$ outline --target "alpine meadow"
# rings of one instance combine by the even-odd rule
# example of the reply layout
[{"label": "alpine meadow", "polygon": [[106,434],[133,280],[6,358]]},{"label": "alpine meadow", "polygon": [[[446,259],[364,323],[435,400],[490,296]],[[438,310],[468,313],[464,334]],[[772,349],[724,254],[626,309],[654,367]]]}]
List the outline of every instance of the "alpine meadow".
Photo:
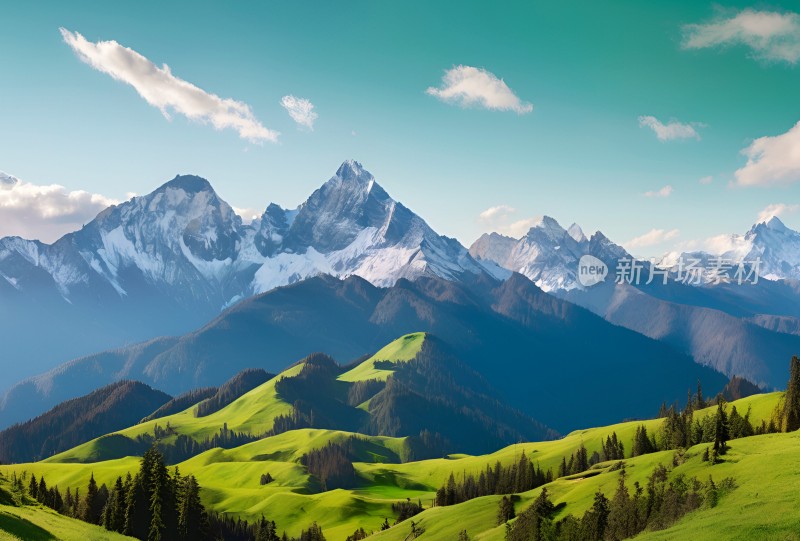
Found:
[{"label": "alpine meadow", "polygon": [[5,5],[0,64],[7,81],[0,100],[0,265],[0,541],[623,541],[800,541],[800,126],[794,89],[800,82],[800,11],[792,2],[572,2],[321,2],[125,2],[103,5],[82,1]]}]

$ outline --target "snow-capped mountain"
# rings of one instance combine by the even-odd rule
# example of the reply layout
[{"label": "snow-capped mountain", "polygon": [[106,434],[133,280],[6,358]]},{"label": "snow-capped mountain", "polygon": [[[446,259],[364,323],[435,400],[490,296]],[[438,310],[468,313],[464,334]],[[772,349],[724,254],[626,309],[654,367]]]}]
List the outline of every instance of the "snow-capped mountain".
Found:
[{"label": "snow-capped mountain", "polygon": [[[508,270],[522,273],[551,294],[588,309],[612,323],[668,343],[680,351],[690,354],[695,360],[730,376],[739,375],[766,387],[781,386],[785,372],[776,359],[783,363],[800,348],[800,336],[791,330],[800,328],[800,295],[795,284],[777,281],[763,280],[756,285],[723,284],[715,287],[698,287],[676,281],[674,275],[668,276],[666,284],[661,276],[649,283],[651,264],[642,261],[640,281],[617,283],[617,264],[632,257],[598,231],[588,239],[576,224],[566,230],[550,217],[543,217],[523,238],[515,239],[493,233],[481,236],[470,248],[470,253],[481,263],[493,262]],[[754,252],[762,256],[772,269],[786,269],[785,260],[791,256],[794,233],[774,220],[767,224],[759,224],[744,238],[735,240],[743,256],[750,257]],[[580,258],[590,254],[609,266],[606,281],[589,287],[581,286],[577,276]]]},{"label": "snow-capped mountain", "polygon": [[257,254],[245,244],[242,253],[243,261],[258,265],[252,284],[252,293],[258,293],[320,273],[342,277],[357,275],[379,286],[389,286],[401,278],[413,279],[426,275],[455,280],[465,273],[478,273],[483,270],[457,241],[439,235],[430,228],[425,221],[389,195],[359,163],[351,160],[343,163],[334,176],[315,192],[296,210],[284,210],[276,205],[270,205],[264,215],[254,224],[253,244]]},{"label": "snow-capped mountain", "polygon": [[494,233],[484,234],[470,247],[470,254],[480,262],[491,261],[508,270],[520,273],[530,279],[545,291],[568,291],[574,289],[583,289],[577,278],[578,266],[581,256],[592,255],[602,260],[613,271],[618,260],[629,256],[625,250],[612,242],[599,231],[588,239],[576,223],[565,230],[554,218],[544,216],[533,225],[525,236],[519,239],[515,239]]},{"label": "snow-capped mountain", "polygon": [[[238,300],[319,274],[343,277],[356,274],[379,286],[392,285],[399,279],[433,275],[452,280],[484,270],[457,241],[438,235],[420,217],[390,197],[370,173],[354,160],[344,162],[335,174],[296,209],[286,210],[272,203],[254,223],[246,226],[227,203],[219,198],[208,181],[194,175],[178,176],[151,193],[105,209],[91,223],[51,244],[14,237],[0,238],[0,324],[4,330],[4,353],[31,362],[74,356],[158,335],[186,331],[206,321]],[[64,334],[50,349],[35,338],[35,331],[56,322]],[[16,181],[7,174],[0,181]]]},{"label": "snow-capped mountain", "polygon": [[776,216],[756,224],[744,235],[734,234],[716,239],[721,248],[713,252],[699,251],[667,254],[662,260],[661,265],[672,267],[681,259],[692,259],[702,261],[705,267],[713,259],[736,262],[742,261],[751,265],[758,260],[759,276],[771,280],[800,279],[800,233],[789,228]]}]

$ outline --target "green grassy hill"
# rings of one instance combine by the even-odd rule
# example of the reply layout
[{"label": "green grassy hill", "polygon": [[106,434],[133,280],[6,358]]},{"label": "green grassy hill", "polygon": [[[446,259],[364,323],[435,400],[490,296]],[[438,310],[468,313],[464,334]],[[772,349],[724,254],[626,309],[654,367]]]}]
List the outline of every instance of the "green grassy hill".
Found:
[{"label": "green grassy hill", "polygon": [[43,506],[32,500],[25,495],[15,491],[6,477],[0,474],[0,541],[119,541],[133,539],[78,520],[61,515]]},{"label": "green grassy hill", "polygon": [[[636,428],[643,423],[653,433],[663,421],[655,419],[576,431],[558,440],[513,445],[484,456],[453,455],[447,458],[402,463],[406,439],[360,436],[354,445],[358,483],[352,488],[320,492],[319,483],[300,462],[302,455],[332,442],[344,442],[354,434],[340,431],[312,429],[294,430],[231,449],[212,449],[179,464],[180,472],[197,476],[205,503],[212,509],[253,520],[264,514],[293,536],[314,520],[322,526],[329,541],[342,541],[358,527],[377,531],[386,516],[393,522],[392,503],[408,498],[419,499],[427,509],[432,503],[436,491],[451,474],[475,473],[498,461],[508,466],[523,452],[543,469],[556,469],[562,457],[571,455],[583,442],[590,454],[601,447],[601,442],[614,431],[629,453]],[[734,477],[740,487],[722,498],[716,508],[693,512],[667,531],[643,533],[642,539],[794,539],[791,532],[800,519],[800,493],[796,489],[800,474],[795,462],[800,453],[800,434],[772,434],[733,440],[722,464],[710,466],[699,457],[707,444],[687,450],[684,463],[674,468],[672,475],[683,473],[700,479]],[[499,496],[487,496],[453,506],[428,509],[413,519],[426,531],[422,539],[452,541],[459,530],[466,529],[472,539],[502,541],[505,529],[494,526]],[[50,486],[58,485],[60,489],[84,487],[92,472],[99,483],[110,485],[116,477],[138,468],[138,457],[86,462],[91,457],[84,446],[44,462],[0,467],[2,473],[29,471],[45,478]],[[570,513],[579,517],[589,508],[598,487],[611,496],[619,476],[610,463],[600,463],[588,474],[558,479],[546,485],[555,503],[566,503],[557,517]],[[228,423],[256,423],[260,411],[272,416],[276,399],[269,391],[271,382],[255,389],[218,413],[228,412],[231,417],[218,417]],[[673,450],[625,459],[630,484],[645,481],[657,464],[672,465]],[[782,394],[755,395],[732,403],[742,414],[750,408],[753,424],[769,418]],[[374,540],[405,540],[411,523],[402,523],[374,536]],[[522,494],[516,505],[518,513],[528,506],[541,489]],[[262,487],[258,478],[267,472],[276,480]],[[695,412],[695,419],[713,413],[714,407]]]}]

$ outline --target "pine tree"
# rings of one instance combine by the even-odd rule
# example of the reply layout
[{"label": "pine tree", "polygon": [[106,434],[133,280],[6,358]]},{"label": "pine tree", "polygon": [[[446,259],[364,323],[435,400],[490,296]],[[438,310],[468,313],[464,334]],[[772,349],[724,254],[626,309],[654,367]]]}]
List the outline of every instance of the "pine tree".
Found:
[{"label": "pine tree", "polygon": [[719,402],[714,422],[715,423],[714,450],[717,456],[725,454],[727,447],[727,442],[729,439],[729,431],[727,414],[726,414],[723,402]]},{"label": "pine tree", "polygon": [[531,506],[532,511],[537,515],[544,518],[549,517],[555,509],[555,506],[549,498],[548,490],[545,486]]},{"label": "pine tree", "polygon": [[497,525],[502,524],[507,522],[515,517],[515,511],[513,503],[511,499],[507,496],[503,496],[499,503],[499,506],[497,516]]},{"label": "pine tree", "polygon": [[139,472],[133,477],[127,494],[124,533],[129,536],[139,539],[147,539],[150,522],[150,512],[148,492],[145,479],[145,471],[143,466]]},{"label": "pine tree", "polygon": [[705,498],[705,503],[707,507],[712,508],[716,506],[718,502],[718,491],[712,477],[709,474],[709,479],[708,483],[706,487]]},{"label": "pine tree", "polygon": [[31,475],[31,478],[28,489],[28,493],[32,498],[36,499],[38,496],[38,483],[36,479],[35,475]]},{"label": "pine tree", "polygon": [[85,499],[84,499],[81,511],[81,519],[92,524],[100,524],[102,509],[100,505],[100,499],[98,493],[98,488],[92,472],[88,485]]},{"label": "pine tree", "polygon": [[703,396],[701,380],[700,382],[699,378],[697,382],[696,405],[696,409],[702,409],[707,406],[706,402]]},{"label": "pine tree", "polygon": [[47,505],[48,490],[46,482],[43,476],[40,479],[36,496],[37,501],[43,504]]},{"label": "pine tree", "polygon": [[792,432],[800,429],[800,359],[795,355],[790,362],[790,377],[788,383],[784,401],[783,420],[783,431],[788,432]]},{"label": "pine tree", "polygon": [[606,539],[613,541],[618,541],[634,535],[637,531],[637,510],[634,506],[629,494],[626,484],[626,473],[624,467],[620,472],[617,490],[609,505],[609,509],[607,527],[605,534]]},{"label": "pine tree", "polygon": [[600,490],[595,495],[592,508],[584,514],[581,530],[586,533],[586,539],[597,541],[604,538],[608,522],[609,512],[609,501]]},{"label": "pine tree", "polygon": [[[178,539],[186,541],[201,541],[208,538],[208,518],[199,496],[199,486],[194,476],[188,476],[182,481],[183,485],[181,492],[181,500],[179,501],[178,520]],[[263,530],[263,536],[267,535],[268,527],[264,525],[264,519],[262,515],[262,523],[258,530]],[[263,538],[272,541],[268,536]]]}]

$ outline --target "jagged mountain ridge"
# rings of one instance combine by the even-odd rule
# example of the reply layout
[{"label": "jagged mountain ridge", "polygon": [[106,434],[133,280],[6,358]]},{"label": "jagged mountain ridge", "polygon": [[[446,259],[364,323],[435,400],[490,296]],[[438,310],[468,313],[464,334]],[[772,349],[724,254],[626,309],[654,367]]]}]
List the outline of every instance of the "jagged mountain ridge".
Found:
[{"label": "jagged mountain ridge", "polygon": [[[357,161],[348,160],[297,209],[285,210],[271,203],[260,218],[247,226],[216,193],[207,180],[191,175],[178,176],[151,193],[103,210],[91,223],[49,245],[16,237],[0,238],[0,324],[6,333],[4,354],[19,362],[16,366],[43,369],[67,358],[160,335],[180,334],[200,325],[239,300],[322,273],[340,277],[358,275],[380,286],[390,286],[401,278],[414,279],[421,276],[438,276],[451,279],[484,271],[457,241],[436,234],[424,220],[394,200]],[[32,329],[44,325],[54,328],[53,347],[36,340]]]},{"label": "jagged mountain ridge", "polygon": [[790,229],[776,215],[766,220],[754,224],[745,235],[733,234],[725,238],[724,246],[719,253],[711,253],[707,251],[698,251],[668,254],[662,258],[662,264],[672,267],[679,258],[697,259],[705,263],[715,257],[731,261],[759,262],[759,275],[767,280],[800,280],[800,232]]},{"label": "jagged mountain ridge", "polygon": [[[669,275],[666,285],[659,276],[648,285],[649,263],[645,262],[640,284],[615,283],[617,262],[633,257],[598,231],[588,239],[576,224],[565,230],[552,218],[546,217],[537,222],[520,240],[495,234],[482,235],[470,248],[470,253],[481,262],[490,261],[512,271],[520,272],[552,294],[589,309],[610,322],[665,342],[690,355],[699,363],[710,366],[730,377],[743,376],[768,388],[781,388],[786,371],[775,359],[789,357],[800,350],[800,296],[794,280],[762,280],[756,285],[725,284],[701,287],[680,283]],[[579,260],[583,255],[591,255],[605,262],[610,272],[605,282],[589,287],[581,286],[577,276]],[[762,231],[767,224],[754,226],[754,231]],[[764,249],[765,254],[779,252]]]}]

